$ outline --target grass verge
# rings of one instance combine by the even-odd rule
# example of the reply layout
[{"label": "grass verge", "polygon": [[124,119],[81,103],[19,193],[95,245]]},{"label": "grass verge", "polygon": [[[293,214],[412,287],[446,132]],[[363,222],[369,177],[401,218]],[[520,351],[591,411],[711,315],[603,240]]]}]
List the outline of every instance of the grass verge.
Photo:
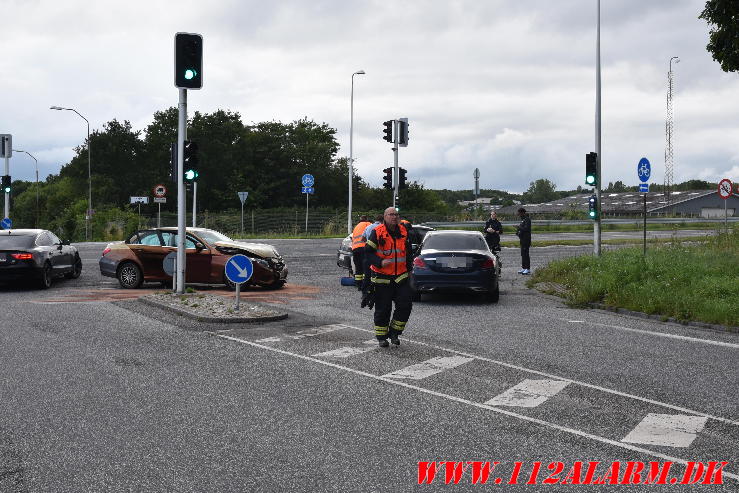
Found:
[{"label": "grass verge", "polygon": [[582,306],[594,302],[641,312],[675,318],[682,321],[699,321],[739,328],[739,235],[739,228],[734,228],[732,232],[707,238],[700,244],[695,244],[693,238],[688,246],[675,241],[652,248],[643,256],[641,248],[627,248],[603,253],[601,257],[584,256],[554,261],[544,268],[538,269],[529,281],[529,287],[540,283],[563,286],[557,294],[566,298],[572,306]]}]

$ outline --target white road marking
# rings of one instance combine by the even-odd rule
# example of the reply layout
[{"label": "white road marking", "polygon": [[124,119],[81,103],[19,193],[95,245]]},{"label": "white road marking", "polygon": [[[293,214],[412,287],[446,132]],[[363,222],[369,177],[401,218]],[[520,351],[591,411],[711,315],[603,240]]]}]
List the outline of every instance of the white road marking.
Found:
[{"label": "white road marking", "polygon": [[272,342],[280,342],[282,339],[278,337],[268,337],[266,338],[265,338],[257,340],[257,342],[265,343]]},{"label": "white road marking", "polygon": [[[222,334],[216,334],[221,338],[284,355],[316,363],[357,375],[424,393],[458,403],[526,421],[545,427],[591,440],[647,455],[687,466],[688,460],[670,456],[659,452],[628,444],[560,425],[499,408],[457,397],[414,385],[406,382],[373,374],[309,356],[302,355]],[[732,479],[739,482],[739,474],[731,473],[724,470],[723,477]]]},{"label": "white road marking", "polygon": [[[681,412],[707,417],[714,420],[733,425],[739,426],[739,421],[729,419],[655,400],[597,385],[556,375],[509,363],[442,347],[427,343],[413,340],[406,337],[403,339],[409,343],[416,344],[442,351],[496,364],[505,367],[518,370],[552,379],[562,380],[568,382],[584,387],[624,397],[659,406]],[[352,326],[347,326],[355,330],[364,332],[375,333],[371,330]]]},{"label": "white road marking", "polygon": [[649,413],[622,441],[628,443],[633,443],[677,447],[689,447],[705,425],[708,418],[700,416],[677,415]]},{"label": "white road marking", "polygon": [[[336,349],[327,351],[320,353],[315,354],[312,356],[318,357],[341,358],[346,358],[357,355],[365,353],[370,351],[374,351],[377,347],[352,347],[347,346]],[[377,346],[377,342],[374,340],[374,346]]]},{"label": "white road marking", "polygon": [[387,378],[393,378],[417,380],[423,379],[448,369],[454,368],[473,360],[474,358],[455,356],[449,357],[436,357],[417,364],[406,367],[384,375]]},{"label": "white road marking", "polygon": [[564,389],[570,383],[562,380],[547,380],[549,379],[537,380],[527,379],[522,382],[489,400],[485,404],[493,406],[503,406],[532,408],[538,406]]},{"label": "white road marking", "polygon": [[666,333],[645,330],[615,325],[605,324],[593,322],[590,322],[591,325],[612,328],[632,332],[668,338],[690,342],[721,346],[735,349],[739,349],[739,344],[718,341],[707,339],[703,339]]}]

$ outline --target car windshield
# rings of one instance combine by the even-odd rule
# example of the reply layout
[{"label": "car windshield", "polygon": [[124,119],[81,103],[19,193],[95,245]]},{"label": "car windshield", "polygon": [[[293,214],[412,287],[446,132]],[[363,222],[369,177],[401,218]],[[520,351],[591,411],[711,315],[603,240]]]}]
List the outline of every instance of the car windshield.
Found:
[{"label": "car windshield", "polygon": [[32,249],[34,246],[36,235],[10,235],[4,234],[0,236],[0,250],[17,249]]},{"label": "car windshield", "polygon": [[213,244],[217,242],[233,242],[233,240],[225,235],[216,231],[210,230],[204,231],[198,231],[197,234],[199,236],[209,244]]},{"label": "car windshield", "polygon": [[427,236],[423,246],[424,249],[444,250],[448,251],[463,250],[485,250],[486,246],[482,236],[466,234],[436,234]]}]

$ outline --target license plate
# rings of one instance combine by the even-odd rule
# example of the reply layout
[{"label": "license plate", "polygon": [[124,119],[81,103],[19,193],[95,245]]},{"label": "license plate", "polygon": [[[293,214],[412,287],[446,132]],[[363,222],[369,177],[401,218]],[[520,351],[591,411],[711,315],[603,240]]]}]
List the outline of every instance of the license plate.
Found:
[{"label": "license plate", "polygon": [[449,257],[441,261],[442,265],[448,268],[462,268],[467,267],[467,262],[466,258]]}]

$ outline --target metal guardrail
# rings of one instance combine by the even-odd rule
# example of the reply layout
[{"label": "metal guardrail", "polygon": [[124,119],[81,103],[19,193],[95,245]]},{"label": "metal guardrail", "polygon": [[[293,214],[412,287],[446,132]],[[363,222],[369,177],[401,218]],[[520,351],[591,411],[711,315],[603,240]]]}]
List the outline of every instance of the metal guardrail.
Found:
[{"label": "metal guardrail", "polygon": [[[668,224],[715,223],[719,225],[724,223],[724,218],[648,218],[647,219],[648,224]],[[486,221],[463,221],[459,222],[423,222],[424,225],[436,228],[474,228],[481,229],[484,225]],[[546,226],[592,225],[594,221],[590,220],[532,220],[532,225]],[[631,218],[629,219],[602,219],[601,224],[632,224],[638,227],[643,227],[643,218]],[[514,226],[519,224],[519,221],[500,221],[505,226]],[[732,223],[739,222],[739,217],[729,217],[728,222]]]}]

